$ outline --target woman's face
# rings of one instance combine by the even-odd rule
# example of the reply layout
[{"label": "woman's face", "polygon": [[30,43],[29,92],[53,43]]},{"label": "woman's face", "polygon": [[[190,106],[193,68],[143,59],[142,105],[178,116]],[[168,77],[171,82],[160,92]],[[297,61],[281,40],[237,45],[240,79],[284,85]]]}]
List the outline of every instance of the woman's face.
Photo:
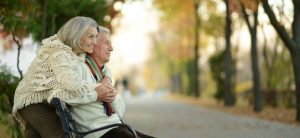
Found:
[{"label": "woman's face", "polygon": [[97,44],[98,37],[98,33],[96,28],[89,26],[85,33],[83,35],[80,42],[81,47],[80,47],[84,52],[88,53],[92,53],[93,51],[94,46]]}]

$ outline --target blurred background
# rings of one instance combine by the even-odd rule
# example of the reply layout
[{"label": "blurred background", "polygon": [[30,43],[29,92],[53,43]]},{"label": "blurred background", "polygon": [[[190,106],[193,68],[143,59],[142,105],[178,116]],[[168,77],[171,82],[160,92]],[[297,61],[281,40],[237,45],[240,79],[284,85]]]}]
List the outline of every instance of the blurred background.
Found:
[{"label": "blurred background", "polygon": [[266,107],[292,109],[292,119],[300,122],[300,11],[300,2],[296,0],[167,0],[23,0],[0,0],[0,7],[0,107],[2,124],[6,125],[13,124],[9,119],[13,98],[13,94],[19,80],[26,72],[28,67],[36,55],[42,40],[54,34],[66,21],[75,16],[89,16],[96,20],[99,24],[108,28],[112,31],[111,39],[114,50],[111,55],[111,59],[108,65],[113,71],[114,84],[125,97],[144,95],[172,95],[178,97],[192,97],[197,100],[213,101],[217,104],[228,106],[248,106],[255,112],[261,112]]}]

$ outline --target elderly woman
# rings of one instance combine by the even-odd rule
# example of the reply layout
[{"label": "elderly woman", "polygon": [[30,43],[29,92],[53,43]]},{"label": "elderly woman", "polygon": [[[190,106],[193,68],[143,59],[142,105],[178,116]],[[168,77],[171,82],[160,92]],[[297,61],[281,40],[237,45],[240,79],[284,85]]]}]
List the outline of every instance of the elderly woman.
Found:
[{"label": "elderly woman", "polygon": [[115,91],[110,85],[102,84],[88,83],[85,79],[90,72],[87,72],[84,62],[85,53],[92,53],[94,47],[98,40],[98,35],[97,24],[93,19],[86,17],[74,17],[67,22],[58,32],[57,35],[55,35],[42,41],[41,49],[29,68],[26,74],[19,84],[16,90],[14,99],[13,114],[17,120],[26,123],[25,132],[25,137],[63,137],[62,127],[59,123],[57,115],[54,114],[54,110],[46,101],[55,96],[65,99],[80,97],[86,94],[90,94],[99,95],[104,91]]}]

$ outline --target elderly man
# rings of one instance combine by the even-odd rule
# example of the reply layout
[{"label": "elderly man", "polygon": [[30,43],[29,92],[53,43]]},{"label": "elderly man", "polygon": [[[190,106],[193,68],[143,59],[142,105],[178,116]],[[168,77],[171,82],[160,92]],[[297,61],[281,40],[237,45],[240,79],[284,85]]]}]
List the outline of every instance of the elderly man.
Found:
[{"label": "elderly man", "polygon": [[[89,95],[85,95],[79,98],[69,99],[65,101],[71,105],[71,113],[73,118],[76,122],[77,126],[75,127],[80,131],[86,131],[90,130],[111,124],[117,123],[121,123],[121,119],[123,116],[125,110],[125,106],[124,102],[121,97],[116,91],[115,89],[110,89],[112,88],[111,81],[110,77],[106,77],[106,75],[111,76],[109,68],[105,64],[110,60],[110,54],[113,50],[110,39],[110,31],[103,27],[99,26],[99,39],[98,43],[94,48],[94,52],[86,56],[86,64],[89,68],[91,72],[91,77],[86,77],[87,81],[95,83],[100,82],[104,85],[108,85],[106,91],[104,91],[100,94],[96,95],[92,93]],[[109,129],[97,132],[87,135],[86,137],[97,138],[95,137],[108,138],[129,138],[134,137],[128,129],[121,127],[117,127]],[[138,137],[145,138],[151,138],[153,137],[137,132]]]}]

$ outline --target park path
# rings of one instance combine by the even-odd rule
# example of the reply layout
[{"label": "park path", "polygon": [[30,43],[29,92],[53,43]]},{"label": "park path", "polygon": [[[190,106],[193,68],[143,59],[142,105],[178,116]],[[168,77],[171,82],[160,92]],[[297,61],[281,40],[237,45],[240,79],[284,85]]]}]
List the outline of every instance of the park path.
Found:
[{"label": "park path", "polygon": [[155,96],[148,95],[137,98],[132,98],[126,101],[127,105],[124,121],[129,124],[141,132],[160,138],[300,138],[300,126],[291,125],[268,121],[250,117],[236,115],[214,110],[168,100]]}]

